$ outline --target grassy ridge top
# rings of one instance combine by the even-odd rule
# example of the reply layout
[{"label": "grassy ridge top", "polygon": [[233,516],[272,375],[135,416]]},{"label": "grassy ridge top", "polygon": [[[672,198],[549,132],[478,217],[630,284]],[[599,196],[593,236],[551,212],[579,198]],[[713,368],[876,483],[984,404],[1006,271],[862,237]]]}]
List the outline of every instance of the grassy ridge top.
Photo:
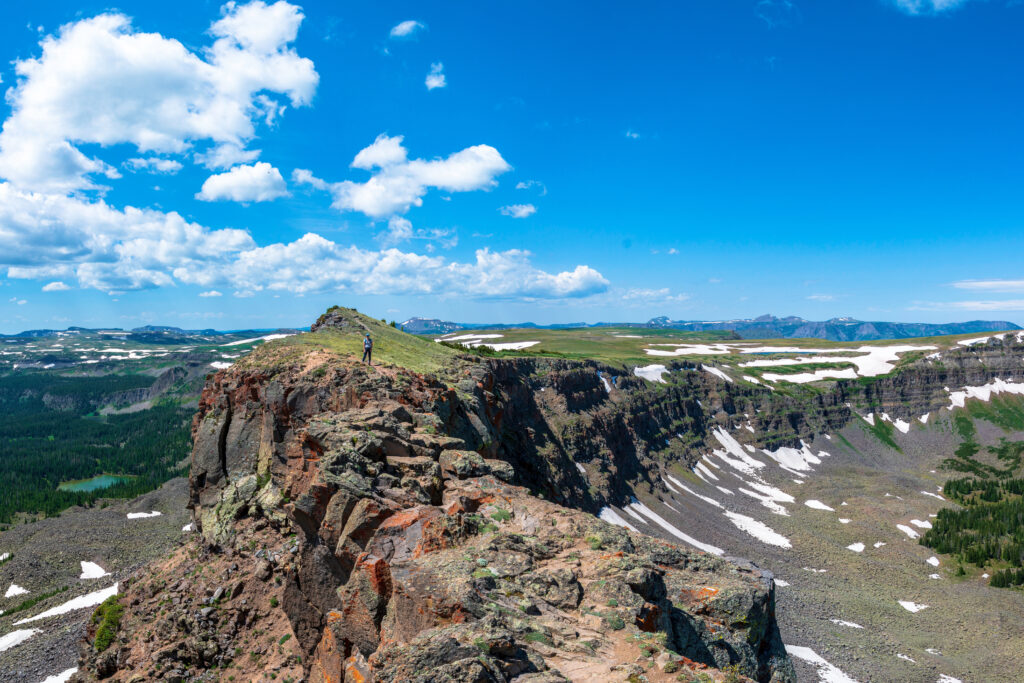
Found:
[{"label": "grassy ridge top", "polygon": [[279,364],[284,361],[294,360],[311,352],[319,350],[358,360],[362,357],[364,334],[369,333],[373,342],[373,361],[375,365],[398,366],[422,373],[436,373],[452,363],[458,355],[458,351],[443,345],[402,331],[384,322],[361,313],[354,309],[335,306],[322,315],[313,326],[314,331],[271,342],[258,349],[238,363],[245,368]]}]

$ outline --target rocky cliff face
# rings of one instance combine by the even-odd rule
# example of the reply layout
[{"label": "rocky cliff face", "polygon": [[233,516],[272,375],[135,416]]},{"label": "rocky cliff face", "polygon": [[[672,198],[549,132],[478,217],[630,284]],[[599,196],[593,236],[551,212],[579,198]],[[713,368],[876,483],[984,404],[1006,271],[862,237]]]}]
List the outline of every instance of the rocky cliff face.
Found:
[{"label": "rocky cliff face", "polygon": [[1008,334],[1000,338],[991,339],[986,342],[967,345],[917,360],[896,372],[868,382],[845,382],[838,385],[835,391],[841,397],[898,417],[909,419],[950,405],[949,390],[955,391],[967,386],[983,386],[998,378],[1005,380],[1016,378],[1019,382],[1024,373],[1024,338],[1014,334]]},{"label": "rocky cliff face", "polygon": [[[770,575],[609,525],[576,508],[593,509],[654,465],[643,445],[665,422],[705,419],[681,387],[639,413],[642,396],[611,402],[594,365],[547,360],[463,362],[446,381],[392,368],[372,368],[320,351],[278,354],[269,349],[252,362],[211,377],[196,414],[190,488],[197,536],[176,554],[133,579],[119,601],[126,609],[118,639],[103,653],[85,645],[81,678],[197,680],[201,679],[347,681],[439,681],[676,680],[681,674],[765,681],[794,680],[774,620],[774,589]],[[619,378],[623,395],[647,391],[637,379]],[[602,472],[597,484],[584,477],[577,464]]]},{"label": "rocky cliff face", "polygon": [[[368,367],[315,346],[268,348],[208,381],[195,418],[190,494],[197,535],[188,546],[127,584],[124,625],[116,643],[102,653],[85,646],[82,678],[189,680],[219,671],[238,680],[421,681],[675,680],[679,673],[741,676],[760,681],[792,681],[792,669],[777,634],[772,578],[751,565],[730,563],[604,524],[590,515],[609,503],[621,504],[640,488],[656,489],[662,468],[676,461],[689,465],[712,445],[715,427],[757,426],[746,439],[760,447],[777,447],[843,428],[859,412],[876,410],[907,419],[949,404],[947,387],[976,386],[1017,372],[1024,349],[1013,335],[1001,341],[969,346],[909,364],[893,375],[870,381],[838,382],[826,391],[782,392],[723,380],[686,363],[671,364],[668,384],[653,384],[598,363],[545,358],[457,359],[441,378],[390,367]],[[360,334],[366,323],[343,312],[324,315],[314,328]]]}]

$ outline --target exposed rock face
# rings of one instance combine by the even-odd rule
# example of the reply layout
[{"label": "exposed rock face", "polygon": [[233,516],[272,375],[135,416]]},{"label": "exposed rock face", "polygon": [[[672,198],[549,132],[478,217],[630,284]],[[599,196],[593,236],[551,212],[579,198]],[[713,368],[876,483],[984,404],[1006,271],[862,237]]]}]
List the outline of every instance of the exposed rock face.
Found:
[{"label": "exposed rock face", "polygon": [[[646,448],[669,425],[702,425],[709,419],[692,395],[719,409],[755,401],[743,393],[709,391],[702,373],[692,373],[692,386],[671,387],[656,397],[638,380],[620,377],[617,401],[610,401],[593,364],[546,360],[493,361],[463,366],[449,382],[389,368],[372,368],[315,351],[241,366],[212,376],[194,422],[190,504],[202,537],[131,582],[121,600],[127,607],[120,638],[106,653],[84,652],[82,678],[187,680],[220,666],[240,680],[381,681],[613,681],[643,675],[649,680],[675,680],[679,674],[726,668],[757,681],[794,680],[774,620],[774,592],[770,575],[605,524],[584,512],[554,503],[593,510],[655,465]],[[591,464],[601,484],[583,478],[576,461]]]},{"label": "exposed rock face", "polygon": [[997,378],[1008,380],[1015,377],[1019,382],[1024,374],[1021,359],[1024,355],[1024,342],[1013,333],[982,343],[973,344],[949,350],[934,358],[923,358],[890,375],[881,377],[870,383],[859,383],[844,382],[837,386],[836,393],[862,400],[864,404],[895,417],[908,419],[951,405],[946,387],[955,391],[966,386],[982,386]]}]

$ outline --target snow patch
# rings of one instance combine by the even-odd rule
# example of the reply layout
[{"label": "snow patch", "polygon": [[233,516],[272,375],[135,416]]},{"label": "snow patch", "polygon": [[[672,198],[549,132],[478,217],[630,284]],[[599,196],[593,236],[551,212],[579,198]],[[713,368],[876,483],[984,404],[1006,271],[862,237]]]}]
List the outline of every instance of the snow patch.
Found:
[{"label": "snow patch", "polygon": [[92,579],[99,578],[110,575],[110,573],[106,571],[99,565],[95,563],[86,561],[80,561],[81,569],[80,579]]},{"label": "snow patch", "polygon": [[191,522],[182,527],[182,531],[185,532],[189,532],[193,531],[195,525]]},{"label": "snow patch", "polygon": [[905,533],[910,539],[915,540],[919,538],[920,534],[916,531],[908,526],[901,524],[896,524],[897,528],[901,531]]},{"label": "snow patch", "polygon": [[20,595],[28,594],[30,592],[28,590],[16,584],[12,583],[4,595],[5,599],[6,598],[14,597]]},{"label": "snow patch", "polygon": [[928,558],[927,563],[932,566],[937,567],[941,564],[938,558],[934,556],[931,556],[933,557]]},{"label": "snow patch", "polygon": [[761,376],[764,380],[774,382],[783,381],[793,383],[808,383],[828,379],[854,379],[858,376],[856,371],[850,367],[843,369],[824,369],[811,373],[784,374],[772,373],[765,373]]},{"label": "snow patch", "polygon": [[624,512],[638,521],[642,523],[648,523],[646,519],[627,507],[628,508],[623,508]]},{"label": "snow patch", "polygon": [[720,508],[724,507],[716,500],[699,494],[669,474],[668,479],[677,487],[715,507]]},{"label": "snow patch", "polygon": [[0,652],[3,652],[24,642],[42,630],[33,628],[31,629],[21,629],[10,632],[0,637]]},{"label": "snow patch", "polygon": [[861,542],[857,542],[847,546],[847,550],[848,549],[854,552],[861,553],[865,548],[865,544]]},{"label": "snow patch", "polygon": [[935,580],[941,579],[940,575],[936,573],[934,573],[929,575],[929,578]]},{"label": "snow patch", "polygon": [[655,382],[666,383],[662,376],[663,374],[667,372],[667,368],[663,365],[657,364],[634,368],[634,374],[639,377]]},{"label": "snow patch", "polygon": [[1005,382],[1001,379],[997,378],[982,386],[970,387],[964,387],[959,391],[949,391],[951,404],[948,409],[956,407],[964,407],[966,399],[975,398],[988,402],[994,394],[1006,393],[1024,395],[1024,383]]},{"label": "snow patch", "polygon": [[901,419],[897,419],[893,421],[894,427],[900,431],[905,434],[909,432],[910,424],[906,422]]},{"label": "snow patch", "polygon": [[79,670],[76,668],[70,668],[59,673],[49,676],[40,683],[65,683]]},{"label": "snow patch", "polygon": [[466,346],[474,347],[483,346],[485,345],[496,351],[521,350],[539,344],[539,341],[524,341],[522,342],[492,343],[470,343]]},{"label": "snow patch", "polygon": [[[756,470],[766,467],[765,463],[750,457],[736,439],[722,428],[718,427],[713,434],[725,450],[713,450],[714,454],[735,469],[746,474],[754,474]],[[728,458],[729,455],[736,457],[739,461]]]},{"label": "snow patch", "polygon": [[145,512],[139,512],[127,513],[127,519],[134,519],[147,518],[159,516],[163,513],[156,511],[152,511],[147,513]]},{"label": "snow patch", "polygon": [[931,529],[933,525],[929,522],[916,519],[909,520],[912,525],[913,525],[919,528],[926,529]]},{"label": "snow patch", "polygon": [[447,335],[435,339],[436,342],[455,342],[469,340],[477,340],[502,338],[504,334],[464,334],[456,336],[451,336]]},{"label": "snow patch", "polygon": [[600,510],[599,518],[608,523],[618,526],[624,527],[636,532],[639,532],[636,528],[623,519],[615,510],[610,507],[605,507]]},{"label": "snow patch", "polygon": [[929,607],[927,605],[921,604],[910,601],[898,601],[901,606],[908,611],[915,613],[923,610]]},{"label": "snow patch", "polygon": [[98,605],[108,598],[117,594],[118,584],[116,583],[109,588],[83,595],[75,598],[32,617],[16,621],[15,625],[32,622],[64,614],[81,609]]},{"label": "snow patch", "polygon": [[908,656],[903,654],[897,653],[896,657],[916,664],[916,661]]},{"label": "snow patch", "polygon": [[788,510],[779,503],[791,503],[795,502],[795,498],[789,494],[781,490],[766,484],[751,482],[744,482],[750,487],[756,489],[756,492],[745,488],[739,488],[740,492],[758,500],[762,505],[774,513],[783,516],[789,516]]},{"label": "snow patch", "polygon": [[226,369],[232,367],[233,363],[224,361],[215,361],[210,363],[210,366],[216,369],[221,370]]},{"label": "snow patch", "polygon": [[[242,345],[259,341],[271,341],[284,338],[290,336],[294,336],[291,333],[287,334],[271,334],[260,337],[236,341],[220,345],[223,347]],[[121,351],[117,349],[113,349],[116,351]]]},{"label": "snow patch", "polygon": [[833,508],[815,499],[806,500],[804,504],[808,507],[814,509],[828,511],[835,511]]},{"label": "snow patch", "polygon": [[931,492],[925,491],[921,491],[922,494],[936,498],[940,500],[945,500],[942,496]]},{"label": "snow patch", "polygon": [[847,518],[839,518],[838,521],[842,524],[847,524],[851,522],[851,520]]},{"label": "snow patch", "polygon": [[635,499],[626,509],[632,509],[642,514],[652,520],[668,532],[677,538],[699,549],[712,554],[720,556],[724,554],[724,550],[709,544],[702,543],[682,532],[647,507],[642,503]]},{"label": "snow patch", "polygon": [[695,466],[695,470],[700,472],[704,474],[708,478],[712,480],[718,481],[718,477],[705,465],[701,462],[697,462]]},{"label": "snow patch", "polygon": [[702,369],[707,372],[720,378],[730,383],[733,383],[733,379],[719,368],[702,364]]},{"label": "snow patch", "polygon": [[917,419],[923,424],[927,424],[930,414],[925,414],[921,416]]},{"label": "snow patch", "polygon": [[878,548],[885,546],[887,544],[884,542],[877,542],[873,544],[873,547],[877,549]]},{"label": "snow patch", "polygon": [[787,549],[792,547],[791,541],[775,531],[763,523],[750,517],[736,513],[727,511],[725,514],[732,522],[736,527],[763,542],[767,544]]},{"label": "snow patch", "polygon": [[786,644],[785,647],[787,653],[791,656],[811,664],[817,668],[820,683],[857,683],[854,679],[850,677],[837,667],[830,663],[808,647],[790,645]]},{"label": "snow patch", "polygon": [[1005,333],[1004,334],[994,335],[957,341],[958,345],[967,346],[988,342],[991,339],[1000,339],[1004,337]]},{"label": "snow patch", "polygon": [[776,577],[775,579],[774,577],[774,583],[776,586],[785,587],[789,587],[790,585],[789,583],[783,580]]},{"label": "snow patch", "polygon": [[851,628],[859,629],[863,629],[864,627],[858,624],[834,618],[830,619],[830,621],[835,624],[846,627]]},{"label": "snow patch", "polygon": [[801,448],[797,449],[790,447],[781,447],[775,451],[761,450],[785,469],[801,471],[813,471],[812,465],[821,464],[821,457],[829,457],[829,453],[822,451],[815,455],[807,444],[801,441]]}]

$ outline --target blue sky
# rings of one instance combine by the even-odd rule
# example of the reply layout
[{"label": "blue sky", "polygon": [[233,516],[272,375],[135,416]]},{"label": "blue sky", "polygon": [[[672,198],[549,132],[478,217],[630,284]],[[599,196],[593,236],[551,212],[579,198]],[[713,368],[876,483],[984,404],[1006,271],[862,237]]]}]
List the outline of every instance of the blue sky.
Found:
[{"label": "blue sky", "polygon": [[3,130],[0,134],[0,332],[36,327],[168,325],[229,328],[305,325],[333,302],[399,321],[414,315],[469,321],[571,321],[732,318],[771,313],[819,319],[845,315],[876,320],[1024,319],[1022,105],[1024,4],[999,0],[696,1],[630,4],[525,2],[221,3],[181,0],[176,3],[7,3],[0,22]]}]

